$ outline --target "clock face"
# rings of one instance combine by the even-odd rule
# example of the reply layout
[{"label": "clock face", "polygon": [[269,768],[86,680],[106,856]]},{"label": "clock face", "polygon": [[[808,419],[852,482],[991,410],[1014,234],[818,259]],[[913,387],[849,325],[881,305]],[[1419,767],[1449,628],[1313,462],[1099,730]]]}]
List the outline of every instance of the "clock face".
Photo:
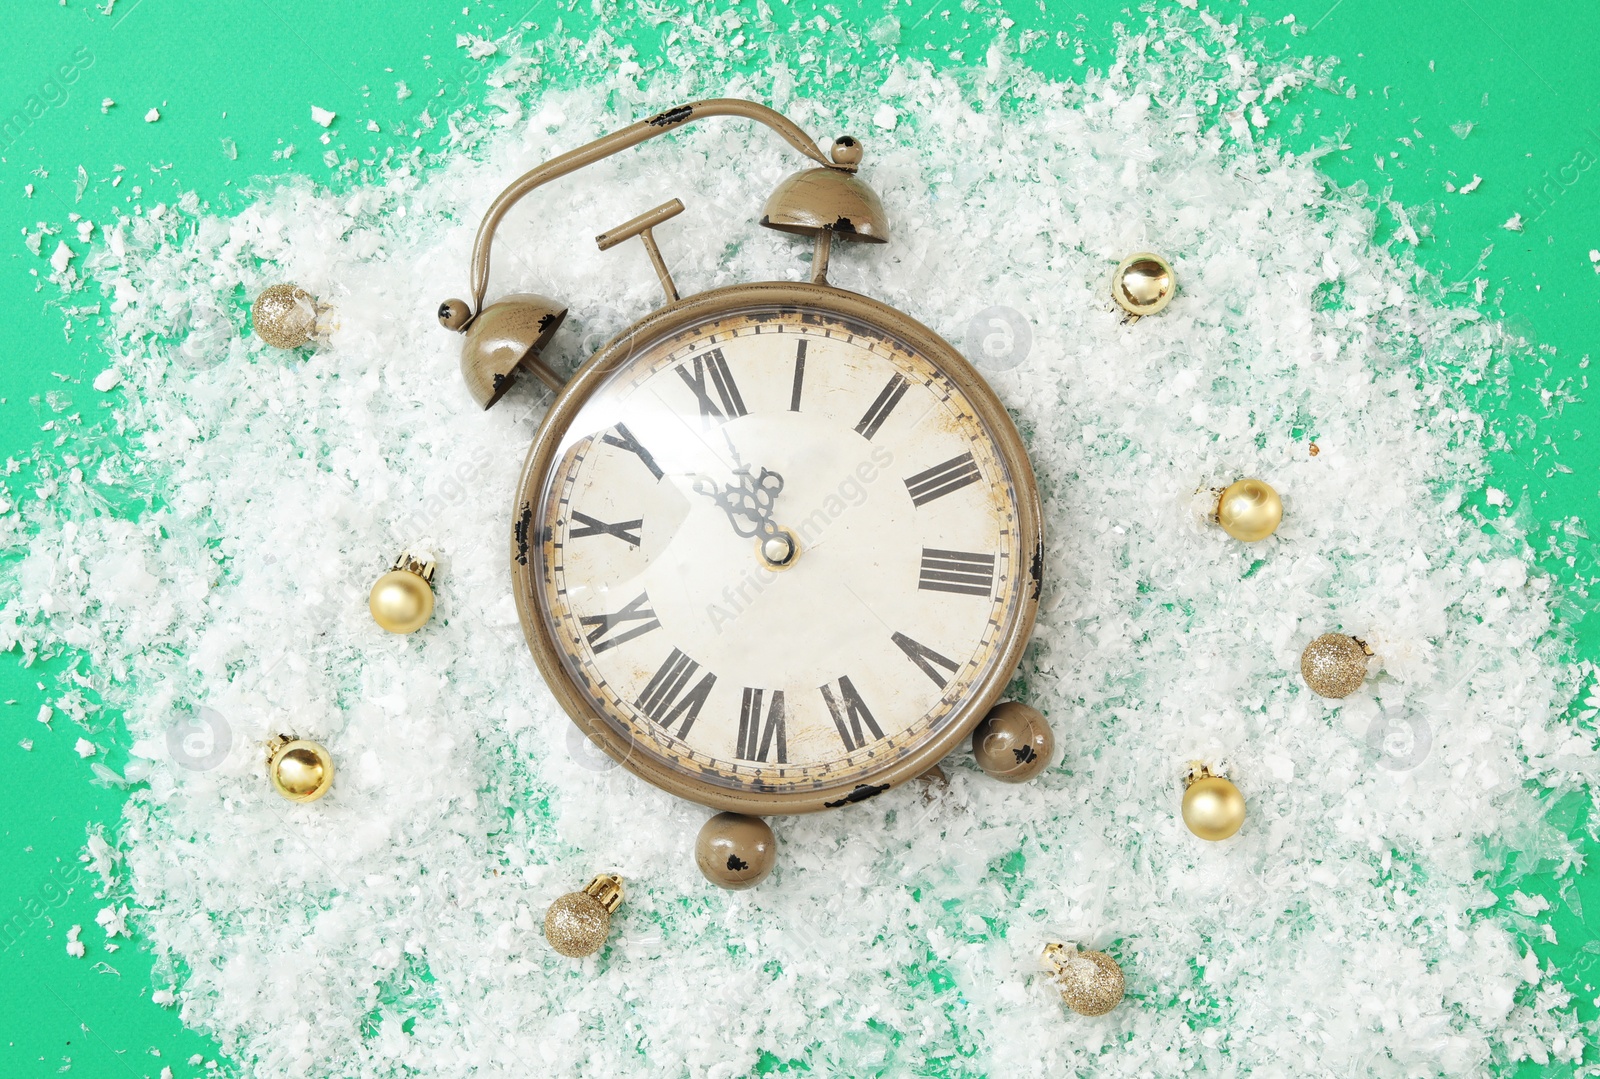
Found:
[{"label": "clock face", "polygon": [[721,808],[817,808],[857,800],[929,767],[972,727],[1004,685],[1032,622],[1037,593],[1038,516],[1031,472],[1003,409],[955,352],[925,328],[873,301],[824,286],[768,285],[719,290],[658,313],[606,348],[559,401],[534,447],[516,504],[513,568],[525,627],[541,666],[570,713],[625,765],[674,792]]}]

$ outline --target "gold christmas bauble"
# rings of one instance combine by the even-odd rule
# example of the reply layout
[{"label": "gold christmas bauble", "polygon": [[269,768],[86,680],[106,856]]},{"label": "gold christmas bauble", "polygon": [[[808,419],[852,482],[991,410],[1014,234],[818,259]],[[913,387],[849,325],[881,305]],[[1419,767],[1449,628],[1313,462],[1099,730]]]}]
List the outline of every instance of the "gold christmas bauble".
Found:
[{"label": "gold christmas bauble", "polygon": [[1212,775],[1202,769],[1188,784],[1182,799],[1182,817],[1189,830],[1198,837],[1210,841],[1218,841],[1229,838],[1239,831],[1246,818],[1246,806],[1242,795],[1234,784],[1224,777]]},{"label": "gold christmas bauble", "polygon": [[756,886],[770,874],[776,863],[776,839],[770,827],[762,818],[727,812],[711,817],[701,829],[696,841],[696,863],[708,881],[728,890],[742,890]]},{"label": "gold christmas bauble", "polygon": [[279,349],[292,350],[308,344],[315,338],[317,327],[317,303],[309,293],[293,284],[277,284],[268,287],[257,297],[252,306],[252,323],[257,336],[269,345]]},{"label": "gold christmas bauble", "polygon": [[306,803],[318,800],[326,794],[331,787],[334,776],[334,763],[328,751],[318,743],[307,740],[279,737],[271,751],[268,764],[268,774],[272,787],[283,797],[296,803]]},{"label": "gold christmas bauble", "polygon": [[1114,271],[1112,279],[1112,293],[1114,301],[1133,319],[1156,314],[1166,307],[1176,293],[1176,277],[1171,265],[1161,256],[1148,252],[1141,252],[1128,256]]},{"label": "gold christmas bauble", "polygon": [[1241,479],[1224,489],[1217,504],[1216,518],[1221,527],[1233,538],[1246,542],[1257,542],[1273,534],[1282,520],[1283,508],[1280,497],[1271,486],[1258,479]]},{"label": "gold christmas bauble", "polygon": [[573,958],[580,958],[597,952],[607,940],[612,915],[623,900],[622,878],[611,874],[599,874],[583,890],[565,894],[554,901],[548,909],[544,925],[545,937],[558,953]]},{"label": "gold christmas bauble", "polygon": [[1328,633],[1317,637],[1306,646],[1301,658],[1301,671],[1304,681],[1315,693],[1328,698],[1343,698],[1360,688],[1368,673],[1367,658],[1369,653],[1364,644],[1355,638],[1342,633]]},{"label": "gold christmas bauble", "polygon": [[1125,991],[1125,979],[1120,967],[1112,957],[1100,951],[1080,951],[1069,945],[1052,943],[1047,945],[1041,960],[1044,966],[1053,972],[1051,980],[1066,1005],[1079,1014],[1092,1017],[1106,1014],[1122,1001]]},{"label": "gold christmas bauble", "polygon": [[369,595],[369,610],[379,626],[391,633],[408,634],[420,628],[430,619],[434,609],[434,593],[427,579],[412,570],[403,568],[389,570],[376,581]]}]

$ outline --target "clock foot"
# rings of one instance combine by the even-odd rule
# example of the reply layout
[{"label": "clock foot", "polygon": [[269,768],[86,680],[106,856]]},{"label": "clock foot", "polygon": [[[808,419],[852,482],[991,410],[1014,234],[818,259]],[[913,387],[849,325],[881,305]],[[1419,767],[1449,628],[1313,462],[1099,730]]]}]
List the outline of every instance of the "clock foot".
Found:
[{"label": "clock foot", "polygon": [[972,750],[978,764],[989,776],[1005,782],[1018,783],[1033,779],[1048,767],[1054,748],[1054,740],[1047,719],[1037,710],[1016,700],[996,705],[972,732]]},{"label": "clock foot", "polygon": [[731,890],[742,890],[756,886],[770,874],[776,863],[776,839],[769,825],[761,818],[725,811],[709,819],[699,833],[696,844],[696,861],[706,879],[717,886]]}]

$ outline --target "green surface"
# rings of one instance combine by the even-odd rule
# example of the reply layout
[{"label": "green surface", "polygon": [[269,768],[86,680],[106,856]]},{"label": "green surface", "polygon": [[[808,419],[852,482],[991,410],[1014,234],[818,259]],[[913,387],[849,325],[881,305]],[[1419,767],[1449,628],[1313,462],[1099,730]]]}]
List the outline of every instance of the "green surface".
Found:
[{"label": "green surface", "polygon": [[[0,85],[0,117],[10,114],[0,145],[0,276],[0,454],[23,458],[46,437],[47,393],[64,392],[86,416],[112,403],[87,385],[104,365],[91,334],[63,337],[63,318],[40,285],[55,238],[33,257],[20,233],[79,214],[95,222],[193,190],[217,209],[240,204],[252,178],[293,172],[338,185],[352,182],[325,167],[311,104],[337,111],[333,144],[369,160],[441,141],[417,120],[425,106],[435,118],[479,98],[484,70],[454,45],[458,31],[496,36],[522,23],[582,36],[598,17],[594,8],[426,2],[264,0],[202,5],[169,0],[68,1],[10,6]],[[1496,476],[1551,571],[1575,590],[1562,615],[1571,622],[1595,606],[1587,594],[1596,559],[1585,533],[1600,524],[1600,405],[1586,398],[1586,353],[1600,328],[1600,281],[1588,254],[1600,245],[1600,15],[1575,1],[1528,6],[1480,0],[1401,5],[1375,0],[1268,1],[1249,5],[1201,4],[1269,43],[1340,60],[1336,89],[1306,89],[1284,114],[1305,124],[1274,123],[1290,147],[1306,150],[1342,133],[1346,148],[1320,161],[1334,183],[1364,183],[1377,203],[1393,198],[1429,228],[1415,257],[1452,289],[1452,303],[1473,304],[1475,278],[1488,281],[1482,307],[1547,348],[1515,372],[1511,397],[1487,403],[1511,439],[1494,457]],[[151,1004],[151,962],[134,940],[112,956],[100,949],[94,881],[76,862],[90,822],[116,823],[122,794],[95,785],[72,747],[81,732],[63,716],[48,729],[34,722],[56,670],[0,662],[0,768],[0,1075],[124,1076],[201,1073],[187,1058],[219,1059],[217,1046],[181,1027],[173,1010]],[[1009,4],[1012,41],[1031,28],[1051,31],[1024,58],[1049,75],[1074,79],[1107,60],[1115,22],[1138,26],[1145,16],[1098,0],[1046,13],[1046,4]],[[980,59],[999,8],[901,4],[899,52],[957,66]],[[1540,955],[1568,963],[1580,1016],[1595,1017],[1600,955],[1587,951],[1582,902],[1600,912],[1600,887],[1593,869],[1563,897],[1548,878],[1532,877],[1552,899],[1559,947],[1538,943]],[[774,5],[779,31],[816,14],[864,30],[883,17],[881,5]],[[1576,623],[1580,654],[1600,658],[1600,618]],[[648,67],[671,23],[647,28],[636,41]],[[66,929],[82,923],[91,958],[66,957]],[[1556,807],[1565,828],[1586,826],[1582,798]],[[765,33],[752,9],[743,31],[754,39]],[[1500,227],[1515,212],[1528,222],[1520,234]],[[1447,193],[1478,175],[1483,181],[1471,194]],[[1541,399],[1565,383],[1568,398]],[[396,100],[401,79],[414,95]],[[1450,128],[1474,123],[1466,139]]]}]

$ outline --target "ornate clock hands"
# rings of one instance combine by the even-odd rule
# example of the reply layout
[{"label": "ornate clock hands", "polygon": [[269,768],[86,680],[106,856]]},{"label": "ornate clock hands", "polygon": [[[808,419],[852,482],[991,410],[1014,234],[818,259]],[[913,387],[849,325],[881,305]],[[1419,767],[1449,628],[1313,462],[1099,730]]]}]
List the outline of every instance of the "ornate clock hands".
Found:
[{"label": "ornate clock hands", "polygon": [[798,544],[792,533],[778,525],[773,518],[774,502],[785,484],[781,474],[763,467],[754,475],[750,466],[742,462],[735,450],[734,457],[737,465],[733,471],[734,482],[720,488],[707,477],[697,477],[692,484],[695,492],[710,498],[726,515],[736,534],[745,538],[759,537],[757,549],[764,563],[775,569],[785,568],[793,563],[799,552]]},{"label": "ornate clock hands", "polygon": [[742,464],[733,471],[735,481],[719,489],[706,477],[697,477],[692,487],[696,492],[708,497],[725,512],[736,533],[741,537],[772,536],[781,531],[772,519],[773,505],[785,482],[780,474],[763,467],[758,476],[753,475],[750,466]]}]

